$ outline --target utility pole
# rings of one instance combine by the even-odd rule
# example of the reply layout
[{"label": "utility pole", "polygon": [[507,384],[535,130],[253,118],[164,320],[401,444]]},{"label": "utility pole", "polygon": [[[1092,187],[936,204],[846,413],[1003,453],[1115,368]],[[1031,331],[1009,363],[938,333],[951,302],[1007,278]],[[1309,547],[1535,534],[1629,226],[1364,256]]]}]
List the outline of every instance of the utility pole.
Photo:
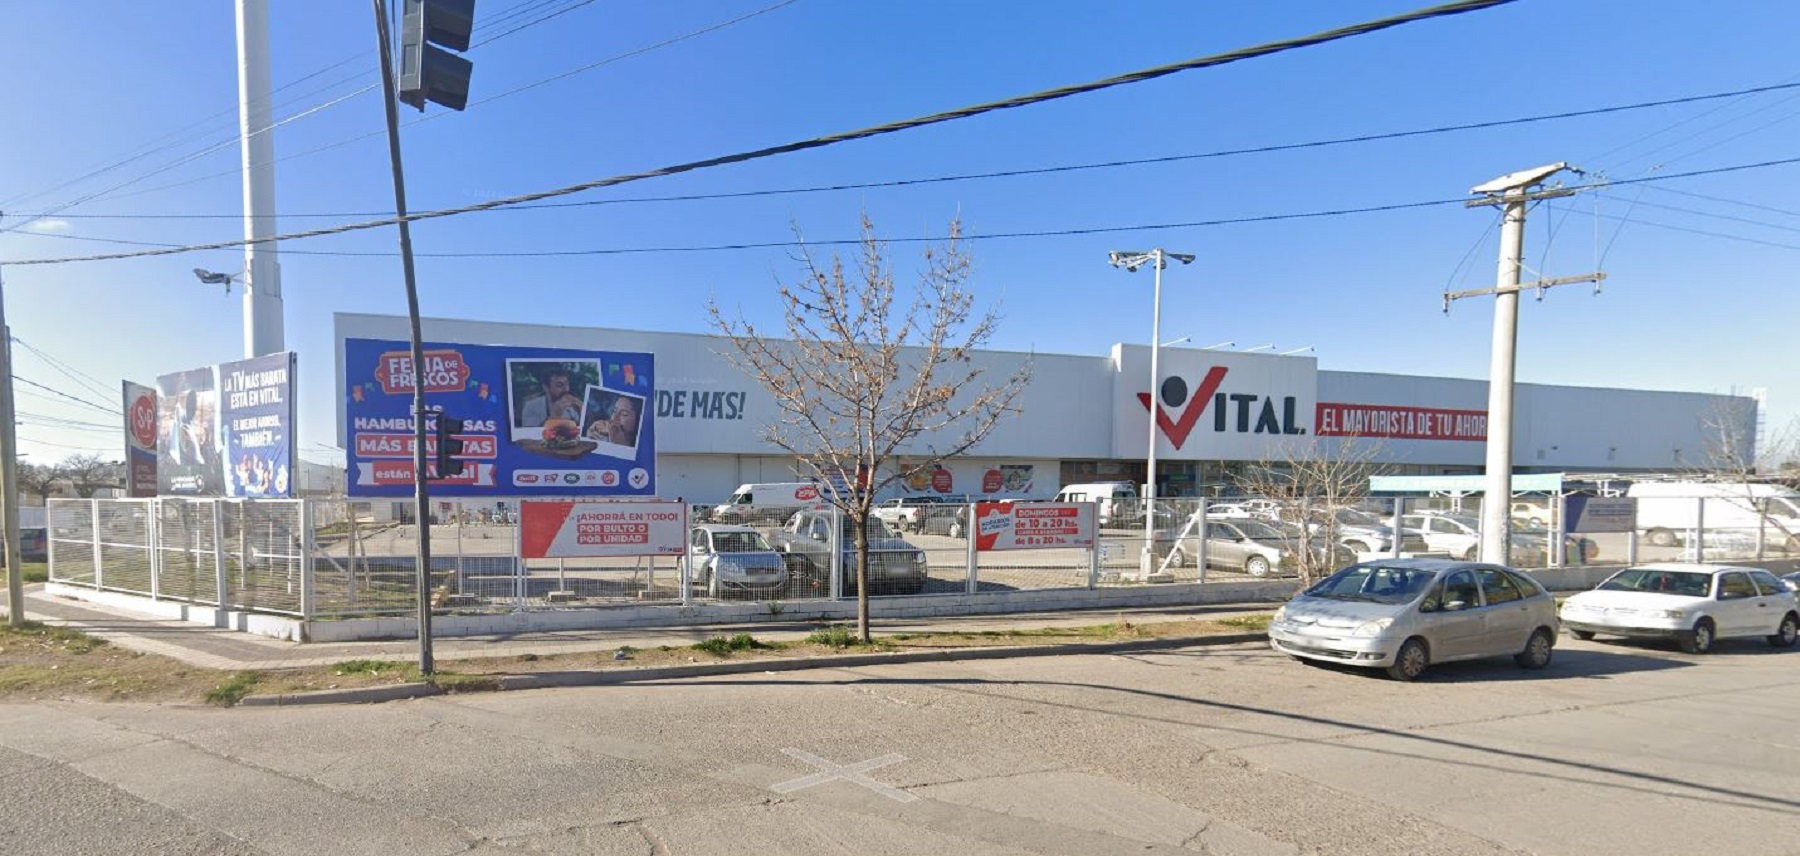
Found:
[{"label": "utility pole", "polygon": [[1470,190],[1484,197],[1466,203],[1469,207],[1497,205],[1504,208],[1496,286],[1444,294],[1445,312],[1453,300],[1489,294],[1496,296],[1491,352],[1484,497],[1482,505],[1480,561],[1509,565],[1511,476],[1513,467],[1513,414],[1519,290],[1537,288],[1540,296],[1550,287],[1581,282],[1602,282],[1606,274],[1600,273],[1522,283],[1524,225],[1528,206],[1531,201],[1575,195],[1576,190],[1558,187],[1532,191],[1551,176],[1571,167],[1565,161],[1504,175]]},{"label": "utility pole", "polygon": [[284,319],[276,245],[272,239],[277,233],[271,83],[268,24],[268,0],[238,0],[236,7],[239,70],[240,140],[243,180],[245,256],[243,308],[244,350],[246,358],[284,351]]},{"label": "utility pole", "polygon": [[9,625],[14,628],[23,627],[25,620],[22,559],[20,549],[20,531],[18,506],[17,445],[10,329],[5,322],[3,273],[0,273],[0,516],[3,520],[4,558],[6,563]]}]

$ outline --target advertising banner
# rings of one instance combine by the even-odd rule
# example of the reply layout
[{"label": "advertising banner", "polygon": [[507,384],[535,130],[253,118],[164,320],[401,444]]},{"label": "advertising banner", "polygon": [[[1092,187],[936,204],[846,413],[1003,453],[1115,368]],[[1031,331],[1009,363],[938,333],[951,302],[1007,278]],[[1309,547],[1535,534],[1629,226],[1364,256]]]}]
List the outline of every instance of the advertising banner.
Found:
[{"label": "advertising banner", "polygon": [[122,383],[126,446],[125,461],[126,495],[133,498],[157,496],[158,421],[157,392],[155,388],[127,381]]},{"label": "advertising banner", "polygon": [[222,448],[226,451],[224,476],[227,496],[251,498],[286,498],[292,496],[296,413],[293,393],[295,355],[290,351],[220,365],[218,371],[221,405]]},{"label": "advertising banner", "polygon": [[976,503],[976,548],[979,552],[1070,547],[1091,547],[1095,540],[1094,506],[1088,503]]},{"label": "advertising banner", "polygon": [[687,538],[687,505],[679,502],[665,502],[524,500],[521,504],[520,543],[521,559],[657,556],[685,555]]},{"label": "advertising banner", "polygon": [[[449,497],[514,496],[524,493],[646,497],[655,496],[655,421],[647,404],[654,401],[653,355],[645,353],[427,343],[423,376],[429,407],[464,421],[463,474],[432,482],[433,495]],[[354,497],[412,496],[414,448],[411,412],[414,380],[410,346],[403,340],[344,339],[345,402],[348,492]]]},{"label": "advertising banner", "polygon": [[1115,348],[1117,370],[1114,378],[1112,458],[1139,458],[1145,454],[1146,436],[1154,436],[1159,455],[1172,460],[1254,460],[1277,453],[1294,437],[1317,433],[1312,423],[1317,403],[1317,362],[1314,358],[1180,348],[1161,350],[1158,370],[1162,380],[1149,389],[1150,347],[1122,344]]},{"label": "advertising banner", "polygon": [[224,473],[218,445],[218,403],[214,367],[206,367],[160,376],[157,381],[158,397],[157,481],[159,494],[181,496],[221,496],[224,492]]},{"label": "advertising banner", "polygon": [[1565,505],[1563,520],[1567,523],[1565,531],[1569,533],[1628,533],[1636,528],[1636,500],[1631,498],[1607,498],[1582,495],[1567,495],[1563,499]]},{"label": "advertising banner", "polygon": [[1416,440],[1485,441],[1487,434],[1487,415],[1486,411],[1400,406],[1319,402],[1316,415],[1317,434],[1323,436],[1348,436]]}]

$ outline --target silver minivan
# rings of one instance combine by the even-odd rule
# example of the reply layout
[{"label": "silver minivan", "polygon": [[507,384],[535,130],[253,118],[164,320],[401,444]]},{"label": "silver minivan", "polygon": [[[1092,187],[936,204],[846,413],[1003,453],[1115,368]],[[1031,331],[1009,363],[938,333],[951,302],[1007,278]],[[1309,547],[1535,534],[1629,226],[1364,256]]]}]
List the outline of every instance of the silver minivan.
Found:
[{"label": "silver minivan", "polygon": [[1559,627],[1554,598],[1530,576],[1502,566],[1444,559],[1414,558],[1363,562],[1343,569],[1305,590],[1277,611],[1268,631],[1273,649],[1300,659],[1384,669],[1396,680],[1415,680],[1433,663],[1511,655],[1522,668],[1541,669],[1550,663]]}]

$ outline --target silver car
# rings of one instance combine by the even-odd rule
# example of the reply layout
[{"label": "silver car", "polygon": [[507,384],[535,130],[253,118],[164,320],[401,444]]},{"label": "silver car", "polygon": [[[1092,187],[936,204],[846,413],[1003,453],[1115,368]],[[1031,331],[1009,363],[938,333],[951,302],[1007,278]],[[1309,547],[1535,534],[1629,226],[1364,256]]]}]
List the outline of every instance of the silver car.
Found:
[{"label": "silver car", "polygon": [[785,558],[772,547],[760,532],[747,526],[720,524],[701,524],[691,529],[690,546],[694,570],[689,579],[705,589],[709,597],[774,597],[786,591],[789,577]]},{"label": "silver car", "polygon": [[1414,558],[1365,562],[1347,567],[1300,593],[1278,611],[1268,630],[1272,648],[1296,658],[1384,669],[1396,680],[1414,681],[1433,663],[1509,655],[1523,668],[1542,669],[1550,663],[1558,631],[1557,607],[1550,593],[1528,576],[1501,566],[1441,559]]}]

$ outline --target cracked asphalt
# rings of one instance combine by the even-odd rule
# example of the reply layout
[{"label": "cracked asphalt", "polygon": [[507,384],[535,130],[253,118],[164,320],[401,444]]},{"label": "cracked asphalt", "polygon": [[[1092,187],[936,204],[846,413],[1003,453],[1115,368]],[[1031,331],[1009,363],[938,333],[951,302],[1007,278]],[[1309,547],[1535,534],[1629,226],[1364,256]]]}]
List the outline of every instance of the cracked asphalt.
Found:
[{"label": "cracked asphalt", "polygon": [[1696,851],[1750,854],[1800,854],[1800,654],[1740,641],[1702,658],[1654,647],[1563,640],[1547,672],[1521,672],[1508,661],[1441,666],[1423,683],[1403,686],[1363,672],[1305,666],[1251,644],[1140,653],[896,665],[421,699],[380,705],[245,709],[48,702],[0,706],[0,841],[18,854],[500,854],[1166,854],[1633,854]]}]

